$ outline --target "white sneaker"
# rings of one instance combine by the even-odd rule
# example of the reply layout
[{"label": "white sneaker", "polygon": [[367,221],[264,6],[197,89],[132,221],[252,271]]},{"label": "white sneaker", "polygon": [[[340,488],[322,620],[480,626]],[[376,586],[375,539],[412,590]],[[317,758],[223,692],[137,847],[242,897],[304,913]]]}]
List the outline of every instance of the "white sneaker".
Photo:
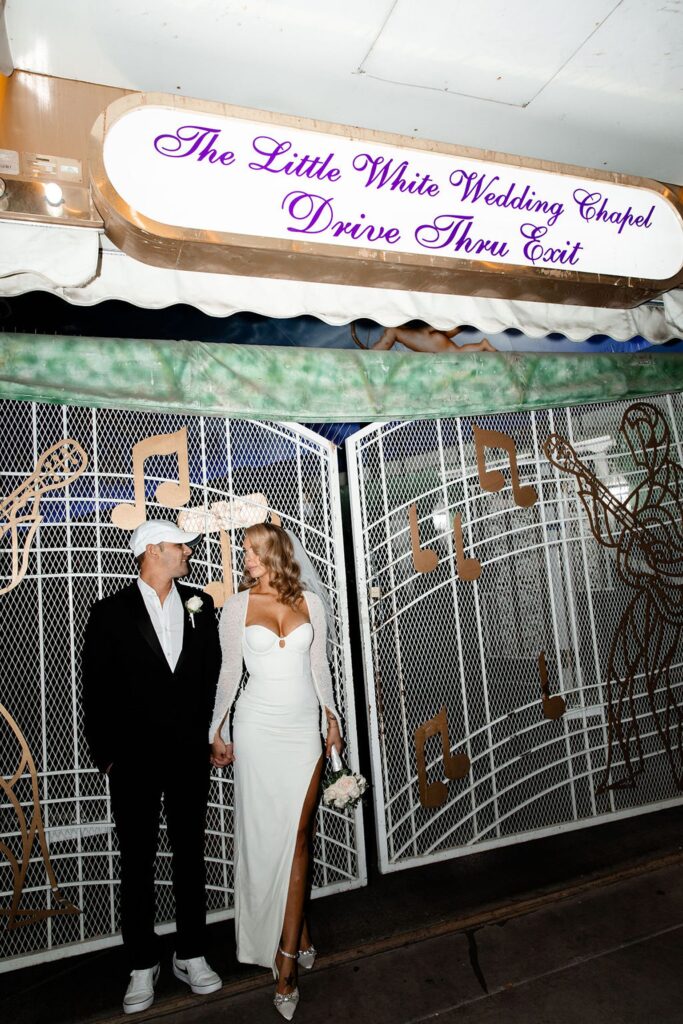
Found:
[{"label": "white sneaker", "polygon": [[130,981],[123,1000],[123,1012],[129,1014],[146,1010],[151,1006],[154,1000],[154,989],[160,973],[160,967],[158,963],[155,967],[139,970],[133,970],[130,975]]},{"label": "white sneaker", "polygon": [[173,958],[173,972],[175,977],[189,985],[194,994],[205,995],[220,990],[223,984],[221,979],[210,967],[204,957],[197,957],[184,960],[177,959],[175,952]]}]

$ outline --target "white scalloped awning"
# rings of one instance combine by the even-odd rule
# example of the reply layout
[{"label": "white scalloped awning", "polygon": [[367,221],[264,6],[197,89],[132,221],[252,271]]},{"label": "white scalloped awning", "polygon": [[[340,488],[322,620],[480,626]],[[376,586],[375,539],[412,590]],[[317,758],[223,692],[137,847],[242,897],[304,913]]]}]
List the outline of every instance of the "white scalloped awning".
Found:
[{"label": "white scalloped awning", "polygon": [[344,324],[364,317],[385,326],[396,326],[411,320],[421,320],[441,330],[466,323],[492,335],[513,327],[534,338],[557,332],[577,342],[602,334],[622,342],[640,336],[657,345],[683,336],[683,289],[668,293],[658,302],[631,309],[618,310],[490,299],[235,276],[163,269],[136,261],[117,249],[95,229],[0,222],[0,296],[13,296],[36,290],[48,291],[76,305],[90,305],[116,298],[144,308],[164,308],[181,302],[221,318],[244,310],[276,318],[290,318],[308,314],[330,324]]},{"label": "white scalloped awning", "polygon": [[27,290],[44,289],[52,291],[65,287],[80,287],[93,279],[97,273],[99,254],[99,234],[98,230],[64,226],[4,221],[0,225],[0,285],[3,295],[19,294]]}]

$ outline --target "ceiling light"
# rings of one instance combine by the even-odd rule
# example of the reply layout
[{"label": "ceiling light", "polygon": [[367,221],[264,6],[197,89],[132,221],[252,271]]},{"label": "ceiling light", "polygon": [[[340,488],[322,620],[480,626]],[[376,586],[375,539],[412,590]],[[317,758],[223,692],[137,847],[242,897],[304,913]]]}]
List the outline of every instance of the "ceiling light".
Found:
[{"label": "ceiling light", "polygon": [[55,182],[49,182],[44,186],[45,198],[48,204],[52,206],[59,206],[63,201],[63,195],[62,188]]}]

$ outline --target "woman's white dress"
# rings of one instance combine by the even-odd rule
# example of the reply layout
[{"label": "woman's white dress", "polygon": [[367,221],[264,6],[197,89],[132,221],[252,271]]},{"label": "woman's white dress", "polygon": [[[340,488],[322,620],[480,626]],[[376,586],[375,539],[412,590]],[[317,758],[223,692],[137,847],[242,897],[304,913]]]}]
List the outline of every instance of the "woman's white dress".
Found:
[{"label": "woman's white dress", "polygon": [[235,913],[238,960],[273,968],[282,928],[297,829],[305,797],[321,753],[321,727],[326,730],[325,706],[339,719],[334,707],[332,684],[326,657],[325,617],[321,602],[313,593],[304,592],[311,622],[302,623],[282,638],[262,625],[245,626],[249,594],[243,591],[225,604],[220,627],[223,660],[210,734],[211,740],[220,726],[223,739],[231,743],[229,713],[238,691],[243,659],[250,677],[236,704],[233,723],[235,804]]}]

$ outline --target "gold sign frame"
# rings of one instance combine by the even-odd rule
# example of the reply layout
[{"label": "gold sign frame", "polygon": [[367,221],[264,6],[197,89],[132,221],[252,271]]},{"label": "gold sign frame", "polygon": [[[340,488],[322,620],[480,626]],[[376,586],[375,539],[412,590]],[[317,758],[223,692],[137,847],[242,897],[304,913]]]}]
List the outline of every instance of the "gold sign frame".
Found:
[{"label": "gold sign frame", "polygon": [[496,163],[634,187],[664,196],[683,220],[683,192],[655,180],[435,142],[206,101],[158,93],[140,93],[125,96],[111,103],[95,122],[90,136],[89,160],[93,198],[108,235],[120,249],[137,260],[164,268],[381,288],[580,305],[622,308],[637,305],[683,283],[683,267],[671,278],[663,280],[585,273],[572,270],[525,266],[356,247],[177,227],[150,219],[132,208],[116,191],[106,173],[102,152],[106,134],[118,120],[138,108],[155,106],[241,119],[357,140]]}]

